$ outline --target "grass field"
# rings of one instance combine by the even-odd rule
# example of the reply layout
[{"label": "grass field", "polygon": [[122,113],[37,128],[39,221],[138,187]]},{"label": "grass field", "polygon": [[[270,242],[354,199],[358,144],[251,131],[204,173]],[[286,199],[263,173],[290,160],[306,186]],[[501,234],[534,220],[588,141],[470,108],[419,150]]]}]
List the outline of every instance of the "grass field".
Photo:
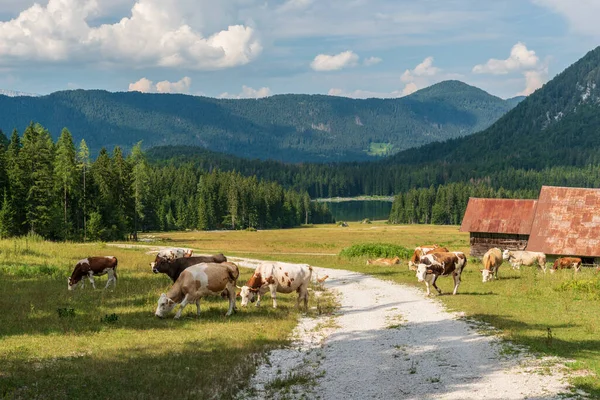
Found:
[{"label": "grass field", "polygon": [[[224,316],[228,302],[217,297],[201,302],[203,316],[195,319],[195,307],[188,307],[181,321],[155,318],[153,314],[160,294],[171,285],[167,276],[152,274],[148,263],[154,259],[143,250],[130,250],[111,248],[101,244],[87,245],[50,243],[16,240],[0,242],[0,385],[0,398],[81,399],[99,398],[114,399],[179,398],[231,398],[252,374],[261,354],[272,348],[285,345],[299,315],[293,296],[280,296],[278,310],[273,310],[268,302],[261,308],[249,307],[228,318]],[[119,261],[117,287],[115,291],[92,290],[88,281],[84,290],[67,291],[67,279],[76,261],[89,255],[115,255]],[[241,281],[245,281],[252,271],[241,268]],[[96,278],[96,286],[102,289],[107,277]]]},{"label": "grass field", "polygon": [[[229,318],[223,317],[228,303],[219,297],[202,303],[203,317],[195,320],[191,306],[184,321],[162,320],[152,317],[158,296],[168,288],[170,281],[164,276],[151,274],[148,264],[152,258],[144,249],[119,249],[100,244],[86,245],[19,241],[0,241],[0,396],[11,398],[228,398],[247,382],[262,354],[270,348],[285,345],[298,317],[293,296],[280,296],[280,309],[250,307]],[[522,271],[510,271],[506,264],[500,269],[500,281],[482,284],[479,271],[480,265],[470,262],[464,274],[458,296],[438,296],[450,309],[463,311],[470,317],[490,323],[500,330],[502,336],[517,343],[526,345],[539,354],[551,354],[575,360],[571,367],[574,385],[600,399],[600,341],[597,337],[600,325],[600,280],[593,271],[585,271],[577,276],[570,272],[545,275],[525,266]],[[250,232],[172,232],[144,236],[159,240],[153,244],[191,247],[205,253],[223,252],[228,255],[306,263],[323,267],[348,269],[411,285],[418,285],[414,273],[407,271],[406,262],[397,267],[366,266],[363,258],[347,259],[336,256],[342,248],[361,243],[390,243],[409,247],[432,242],[457,250],[468,251],[468,235],[458,232],[458,227],[436,226],[398,226],[375,223],[371,225],[351,224],[347,229],[331,225],[285,230]],[[119,279],[116,291],[91,290],[89,286],[82,290],[68,293],[65,282],[76,260],[93,254],[118,256],[119,260]],[[442,278],[439,285],[447,294],[451,289],[451,278]],[[242,282],[250,275],[250,271],[242,269]],[[75,315],[64,314],[72,307]],[[107,278],[98,278],[101,286]],[[591,371],[594,375],[586,375],[581,371]]]},{"label": "grass field", "polygon": [[[500,269],[500,281],[481,283],[480,264],[471,260],[464,273],[458,296],[437,296],[451,310],[464,311],[470,318],[490,323],[499,330],[502,337],[526,346],[538,354],[555,355],[576,361],[570,364],[572,381],[576,388],[587,391],[595,398],[600,398],[600,312],[600,275],[589,269],[576,275],[571,271],[560,271],[555,274],[544,274],[531,267],[523,267],[521,271],[513,271],[506,262]],[[347,259],[336,256],[345,247],[361,243],[391,243],[411,248],[421,244],[437,243],[451,249],[469,252],[468,234],[458,232],[457,226],[403,225],[389,225],[379,222],[370,225],[352,224],[347,229],[331,225],[279,231],[242,232],[171,233],[160,235],[170,243],[202,249],[208,252],[223,251],[240,256],[306,263],[323,267],[346,269],[370,274],[379,278],[421,287],[412,272],[408,271],[405,260],[399,267],[367,266],[364,258]],[[446,293],[452,292],[452,278],[440,278],[438,285]]]}]

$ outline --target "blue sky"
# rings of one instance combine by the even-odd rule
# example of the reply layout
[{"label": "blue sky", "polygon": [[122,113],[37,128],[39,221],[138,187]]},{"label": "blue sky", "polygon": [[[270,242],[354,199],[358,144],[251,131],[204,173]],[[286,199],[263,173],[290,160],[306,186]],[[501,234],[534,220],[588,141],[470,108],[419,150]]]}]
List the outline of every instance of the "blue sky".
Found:
[{"label": "blue sky", "polygon": [[353,97],[399,97],[442,80],[459,79],[503,98],[530,93],[592,49],[600,44],[600,0],[174,0],[4,0],[0,0],[0,88],[42,94],[60,90],[80,88],[116,91],[176,92],[215,97],[256,97],[284,93],[305,93],[332,94]]}]

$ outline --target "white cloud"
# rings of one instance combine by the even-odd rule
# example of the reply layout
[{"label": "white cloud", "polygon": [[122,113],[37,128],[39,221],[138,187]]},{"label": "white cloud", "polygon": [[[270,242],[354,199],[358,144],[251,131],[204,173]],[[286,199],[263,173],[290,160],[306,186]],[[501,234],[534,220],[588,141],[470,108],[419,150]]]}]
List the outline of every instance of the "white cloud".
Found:
[{"label": "white cloud", "polygon": [[436,80],[435,78],[443,71],[433,65],[434,59],[432,56],[426,58],[412,70],[407,69],[402,75],[400,79],[406,85],[402,91],[403,95],[408,95],[420,89],[430,85],[432,80]]},{"label": "white cloud", "polygon": [[77,60],[82,62],[95,63],[100,61],[134,65],[138,67],[151,66],[174,67],[202,70],[220,69],[246,64],[257,57],[262,48],[254,30],[250,27],[242,25],[231,25],[206,37],[185,22],[185,13],[178,6],[159,0],[138,0],[131,9],[131,15],[122,19],[117,23],[91,27],[86,21],[99,12],[98,2],[94,0],[49,0],[46,6],[35,4],[10,21],[0,22],[0,62],[8,63],[23,60],[32,60],[57,62]]},{"label": "white cloud", "polygon": [[381,62],[382,60],[381,58],[377,57],[369,57],[363,61],[363,64],[366,66],[370,66],[375,65]]},{"label": "white cloud", "polygon": [[528,50],[525,44],[521,42],[519,42],[512,47],[510,55],[507,59],[503,60],[495,59],[491,59],[485,64],[476,65],[473,69],[474,73],[484,74],[484,73],[497,75],[529,69],[536,68],[539,62],[539,59],[534,50]]},{"label": "white cloud", "polygon": [[518,95],[528,96],[538,89],[542,87],[544,83],[548,81],[548,72],[546,68],[541,70],[533,70],[524,72],[526,87],[525,89],[517,94]]},{"label": "white cloud", "polygon": [[525,83],[525,88],[516,95],[528,95],[541,88],[548,79],[548,67],[547,62],[541,63],[539,58],[533,50],[529,50],[524,43],[519,42],[513,46],[509,57],[505,60],[491,59],[485,64],[476,65],[472,71],[477,74],[482,74],[503,75],[511,73],[519,73],[523,75]]},{"label": "white cloud", "polygon": [[346,51],[335,55],[331,55],[321,54],[317,55],[310,65],[313,70],[318,71],[330,71],[339,70],[348,67],[356,66],[359,60],[359,56],[355,53],[351,51]]},{"label": "white cloud", "polygon": [[166,80],[158,82],[155,86],[152,81],[146,78],[145,77],[136,82],[129,84],[129,91],[138,91],[144,93],[188,93],[192,82],[191,78],[187,76],[176,82],[171,82]]},{"label": "white cloud", "polygon": [[254,98],[254,99],[267,97],[272,95],[270,88],[264,87],[257,89],[243,85],[241,93],[237,94],[231,94],[226,92],[219,95],[219,99],[220,98],[240,99],[245,98]]},{"label": "white cloud", "polygon": [[567,20],[572,30],[578,33],[595,37],[600,37],[600,24],[598,24],[598,17],[600,14],[600,2],[596,0],[533,0],[533,3],[550,9],[554,12],[563,15]]}]

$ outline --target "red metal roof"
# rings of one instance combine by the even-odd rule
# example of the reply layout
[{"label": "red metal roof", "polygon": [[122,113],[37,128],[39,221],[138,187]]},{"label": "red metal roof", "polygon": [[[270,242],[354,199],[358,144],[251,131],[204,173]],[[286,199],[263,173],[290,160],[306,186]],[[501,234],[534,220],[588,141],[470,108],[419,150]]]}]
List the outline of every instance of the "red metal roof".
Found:
[{"label": "red metal roof", "polygon": [[467,207],[460,230],[464,232],[478,232],[499,233],[528,235],[530,233],[535,213],[537,201],[533,200],[470,198]]},{"label": "red metal roof", "polygon": [[600,257],[600,189],[590,189],[543,186],[541,190],[538,202],[536,216],[532,228],[527,250],[544,252],[546,254],[582,256],[587,257]]}]

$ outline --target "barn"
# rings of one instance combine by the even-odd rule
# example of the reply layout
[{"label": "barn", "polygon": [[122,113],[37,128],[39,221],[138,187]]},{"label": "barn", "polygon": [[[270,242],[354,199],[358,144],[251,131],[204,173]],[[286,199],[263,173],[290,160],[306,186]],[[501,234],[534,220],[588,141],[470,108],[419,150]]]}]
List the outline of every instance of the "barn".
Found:
[{"label": "barn", "polygon": [[583,264],[597,264],[600,260],[600,189],[573,188],[544,186],[541,190],[528,244],[526,249],[530,251],[538,251],[546,254],[549,262],[561,256],[576,256],[582,258]]},{"label": "barn", "polygon": [[467,207],[461,226],[460,231],[470,233],[470,256],[482,257],[487,250],[493,247],[498,247],[502,249],[519,250],[525,250],[528,244],[537,204],[537,200],[492,199],[481,198],[470,198]]},{"label": "barn", "polygon": [[581,258],[584,264],[600,263],[600,189],[575,188],[543,186],[538,200],[519,200],[470,198],[460,230],[464,232],[470,232],[471,256],[480,257],[491,247],[498,247],[502,249],[536,251],[545,253],[549,262],[561,256],[576,256]]}]

